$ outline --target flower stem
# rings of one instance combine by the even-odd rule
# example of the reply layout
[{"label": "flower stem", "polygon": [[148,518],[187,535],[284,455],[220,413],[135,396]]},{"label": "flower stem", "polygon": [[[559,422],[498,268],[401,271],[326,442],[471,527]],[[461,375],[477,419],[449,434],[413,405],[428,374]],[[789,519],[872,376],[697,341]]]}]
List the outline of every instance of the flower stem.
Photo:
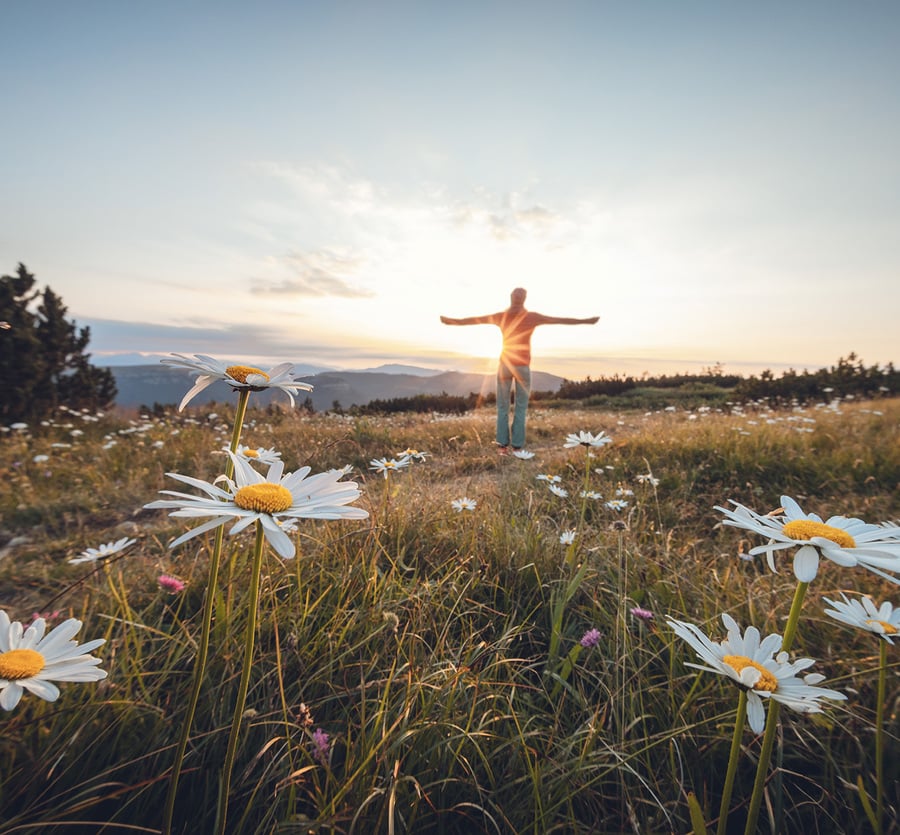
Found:
[{"label": "flower stem", "polygon": [[884,707],[886,696],[887,641],[880,639],[880,663],[877,693],[876,716],[875,770],[876,774],[876,835],[881,835],[882,829],[882,821],[884,809],[883,786],[884,730]]},{"label": "flower stem", "polygon": [[579,541],[584,525],[588,498],[586,496],[590,482],[590,466],[591,460],[589,451],[586,451],[585,460],[585,468],[584,479],[582,489],[582,499],[580,509],[578,522],[576,528],[576,538],[567,548],[565,556],[565,564],[572,567],[575,563],[575,557],[577,549],[577,541]]},{"label": "flower stem", "polygon": [[757,770],[745,830],[745,835],[754,835],[756,831],[756,826],[765,785],[765,779],[773,748],[780,711],[780,703],[770,700],[764,736],[757,766]]},{"label": "flower stem", "polygon": [[[587,450],[585,458],[585,466],[584,479],[582,487],[582,492],[587,493],[590,486],[591,464],[591,455],[589,450]],[[587,498],[583,497],[581,508],[581,514],[579,526],[583,525],[586,510]]]},{"label": "flower stem", "polygon": [[802,605],[809,583],[799,582],[796,590],[786,625],[781,649],[786,652],[790,650],[797,630],[800,612]]},{"label": "flower stem", "polygon": [[[780,712],[780,703],[770,699],[765,729],[745,830],[745,835],[754,835],[755,832],[765,785],[765,780],[775,740]],[[795,592],[782,642],[782,651],[788,652],[796,633],[802,604],[809,582],[799,582]]]},{"label": "flower stem", "polygon": [[[202,616],[201,632],[197,655],[195,662],[193,684],[189,702],[181,730],[170,777],[162,830],[165,835],[170,835],[171,831],[178,785],[203,682],[208,657],[211,629],[217,591],[218,578],[224,539],[224,526],[219,526],[216,530],[213,551],[210,559],[208,579]],[[237,451],[250,392],[248,388],[239,392],[230,448],[232,452]],[[234,465],[229,456],[226,465],[225,475],[230,479],[233,475]]]},{"label": "flower stem", "polygon": [[739,700],[736,715],[735,726],[720,806],[717,830],[717,835],[725,835],[730,802],[737,769],[745,720],[747,699],[747,690],[739,689]]},{"label": "flower stem", "polygon": [[245,706],[253,660],[262,560],[265,541],[264,529],[258,520],[256,526],[256,537],[249,593],[244,653],[241,678],[231,728],[225,760],[222,767],[216,832],[220,835],[224,835],[226,828],[226,819],[231,779],[240,728]]}]

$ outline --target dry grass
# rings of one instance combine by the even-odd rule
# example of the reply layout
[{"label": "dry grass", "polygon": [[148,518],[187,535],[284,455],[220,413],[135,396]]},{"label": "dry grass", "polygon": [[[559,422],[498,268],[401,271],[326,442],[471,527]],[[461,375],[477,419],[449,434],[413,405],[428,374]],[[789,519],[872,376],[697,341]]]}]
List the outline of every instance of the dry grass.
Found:
[{"label": "dry grass", "polygon": [[[267,555],[248,714],[232,787],[233,824],[240,832],[688,832],[687,792],[696,793],[710,822],[716,813],[737,698],[721,679],[683,666],[692,656],[663,623],[668,614],[719,634],[722,611],[765,632],[782,629],[795,584],[787,559],[773,575],[763,563],[737,558],[753,542],[721,524],[713,506],[735,499],[761,512],[775,509],[782,493],[796,497],[805,510],[888,522],[900,516],[900,400],[774,413],[751,407],[734,411],[627,413],[534,409],[529,418],[530,462],[496,456],[492,412],[461,417],[351,418],[251,410],[241,441],[280,450],[288,469],[354,466],[370,520],[304,524],[293,562]],[[212,480],[222,471],[233,411],[221,405],[218,412],[148,418],[66,414],[44,426],[2,434],[0,606],[24,623],[37,611],[84,618],[81,639],[108,637],[100,653],[110,677],[97,685],[63,684],[61,700],[51,705],[28,695],[4,721],[1,805],[7,832],[156,831],[192,669],[212,538],[199,538],[172,552],[166,544],[186,526],[142,506],[174,486],[166,471]],[[900,602],[895,586],[861,569],[842,569],[828,562],[809,589],[795,651],[808,656],[849,701],[817,717],[783,713],[783,741],[767,807],[789,832],[867,832],[856,783],[860,774],[870,794],[877,645],[822,616],[821,598],[846,589]],[[179,796],[177,832],[210,831],[239,667],[251,536],[228,537],[208,674]],[[900,683],[895,646],[888,678],[889,821],[900,808],[897,766]],[[138,541],[104,569],[69,565],[78,552],[126,536]],[[732,816],[737,826],[747,801],[759,742],[747,729]],[[388,480],[367,470],[370,459],[394,456],[411,446],[431,455]],[[566,435],[581,429],[614,437],[585,467],[585,452],[562,448]],[[185,579],[187,591],[171,597],[155,584],[162,571]],[[321,727],[332,741],[328,762],[317,760],[311,734]],[[569,498],[552,495],[538,474],[560,475]],[[603,635],[596,649],[573,651],[590,627]],[[454,512],[449,501],[465,495],[478,501],[475,512]],[[604,506],[617,490],[633,492],[622,512]],[[558,535],[579,530],[569,559]],[[637,604],[656,613],[647,623],[628,614]],[[603,494],[603,501],[578,498],[584,486]]]}]

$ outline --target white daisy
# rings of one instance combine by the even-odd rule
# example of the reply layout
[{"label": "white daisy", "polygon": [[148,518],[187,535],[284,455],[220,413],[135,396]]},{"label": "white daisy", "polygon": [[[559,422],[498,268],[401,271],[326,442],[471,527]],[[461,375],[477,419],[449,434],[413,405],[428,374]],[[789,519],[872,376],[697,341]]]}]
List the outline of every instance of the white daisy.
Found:
[{"label": "white daisy", "polygon": [[582,490],[579,494],[581,498],[596,500],[600,500],[604,497],[598,492],[591,490]]},{"label": "white daisy", "polygon": [[560,534],[559,539],[560,543],[564,545],[569,545],[573,543],[575,539],[576,534],[575,530],[571,529],[564,531]]},{"label": "white daisy", "polygon": [[589,432],[580,431],[576,434],[569,434],[563,446],[565,448],[573,448],[578,446],[593,447],[600,447],[613,442],[612,438],[608,436],[602,431],[596,435]]},{"label": "white daisy", "polygon": [[554,483],[549,484],[549,490],[555,495],[561,498],[565,498],[568,497],[568,491]]},{"label": "white daisy", "polygon": [[605,502],[605,506],[609,509],[617,511],[621,511],[625,509],[628,505],[627,501],[620,499],[613,499]]},{"label": "white daisy", "polygon": [[804,514],[795,500],[787,496],[781,496],[781,509],[770,514],[761,515],[735,502],[735,509],[715,507],[726,516],[724,524],[742,528],[769,538],[768,543],[749,550],[751,555],[765,553],[771,571],[775,571],[774,552],[798,546],[792,569],[799,581],[809,583],[816,577],[820,555],[840,565],[849,567],[860,565],[882,577],[896,583],[900,580],[885,572],[900,572],[900,527],[868,524],[859,519],[834,516],[824,522],[817,514]]},{"label": "white daisy", "polygon": [[383,475],[386,480],[390,472],[397,472],[401,469],[407,467],[410,463],[410,457],[403,457],[399,460],[393,459],[387,460],[386,458],[374,459],[370,462],[369,468]]},{"label": "white daisy", "polygon": [[96,681],[107,677],[107,672],[96,667],[102,660],[87,654],[104,643],[106,639],[96,639],[80,645],[72,639],[82,626],[82,622],[73,618],[64,621],[45,635],[46,621],[38,617],[26,630],[19,622],[11,622],[6,612],[0,609],[0,707],[8,711],[16,707],[26,689],[40,698],[53,702],[59,697],[59,690],[52,681],[81,682]]},{"label": "white daisy", "polygon": [[519,459],[524,460],[528,460],[534,457],[536,453],[522,449],[515,449],[512,453],[513,456]]},{"label": "white daisy", "polygon": [[225,382],[235,390],[246,389],[253,391],[262,391],[268,389],[277,389],[286,393],[293,406],[296,391],[312,391],[312,386],[293,378],[293,363],[282,363],[265,372],[255,367],[237,364],[228,364],[205,355],[194,355],[193,359],[174,352],[170,357],[161,360],[162,364],[199,372],[193,387],[185,396],[179,406],[179,412],[199,393],[217,381]]},{"label": "white daisy", "polygon": [[535,476],[536,480],[546,481],[552,484],[556,484],[562,481],[561,476],[555,475],[551,475],[542,473]]},{"label": "white daisy", "polygon": [[196,536],[222,525],[231,520],[237,520],[228,533],[235,535],[257,521],[262,525],[265,536],[279,556],[292,559],[296,549],[284,530],[288,520],[302,518],[327,519],[365,519],[369,513],[362,508],[345,506],[359,498],[360,492],[355,482],[341,482],[342,469],[309,476],[310,468],[304,467],[292,473],[284,474],[284,464],[280,460],[273,463],[265,476],[255,471],[248,461],[228,452],[234,463],[234,481],[219,477],[225,488],[191,477],[170,473],[170,477],[200,490],[207,495],[201,496],[166,490],[160,492],[177,498],[173,500],[160,500],[147,504],[145,508],[176,508],[169,516],[187,518],[213,517],[174,540],[168,547],[173,548]]},{"label": "white daisy", "polygon": [[868,595],[852,600],[847,598],[846,594],[840,593],[844,601],[833,601],[827,598],[823,598],[833,609],[826,609],[824,613],[847,625],[859,628],[880,636],[889,644],[893,644],[893,640],[900,632],[900,608],[894,608],[890,602],[883,602],[880,607],[876,607],[873,601]]},{"label": "white daisy", "polygon": [[844,700],[846,696],[840,692],[815,686],[825,679],[821,674],[806,674],[802,680],[796,675],[815,663],[813,659],[801,658],[791,662],[787,652],[781,652],[782,637],[774,633],[761,640],[759,631],[754,627],[748,627],[742,637],[738,624],[727,614],[722,614],[722,620],[727,630],[727,639],[719,643],[712,641],[695,625],[671,619],[666,620],[680,638],[686,641],[708,666],[689,663],[685,665],[726,676],[747,691],[747,717],[753,733],[761,733],[765,724],[765,714],[762,698],[772,699],[796,711],[807,713],[822,713],[820,699]]},{"label": "white daisy", "polygon": [[[255,448],[239,444],[235,454],[246,460],[265,465],[270,465],[281,458],[281,453],[273,448]],[[230,447],[225,447],[224,451],[228,451]]]},{"label": "white daisy", "polygon": [[79,556],[67,561],[72,564],[78,564],[97,561],[111,556],[122,551],[137,541],[133,538],[124,537],[114,542],[104,544],[95,549],[93,548],[88,548]]},{"label": "white daisy", "polygon": [[407,448],[407,449],[397,454],[399,457],[423,462],[432,454],[412,448]]},{"label": "white daisy", "polygon": [[474,511],[477,505],[477,501],[466,497],[462,497],[451,501],[452,508],[458,512],[467,511]]}]

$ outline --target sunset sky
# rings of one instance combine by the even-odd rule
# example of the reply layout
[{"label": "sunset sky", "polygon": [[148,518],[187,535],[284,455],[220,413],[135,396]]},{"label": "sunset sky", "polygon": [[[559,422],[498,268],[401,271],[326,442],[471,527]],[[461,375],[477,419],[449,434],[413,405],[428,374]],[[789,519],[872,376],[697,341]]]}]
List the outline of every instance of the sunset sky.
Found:
[{"label": "sunset sky", "polygon": [[900,360],[900,3],[894,2],[489,2],[115,2],[111,0],[32,0],[0,3],[0,113],[0,274],[13,274],[19,261],[62,296],[77,324],[91,326],[93,361],[103,364],[115,353],[207,353],[222,359],[362,368],[397,362],[443,369],[490,370],[499,346],[495,327],[443,327],[437,317],[485,314],[505,307],[515,286],[529,289],[528,308],[556,316],[601,316],[597,326],[541,328],[534,335],[535,368],[575,379],[603,374],[695,371],[718,362],[734,373],[827,366],[854,350],[868,364]]}]

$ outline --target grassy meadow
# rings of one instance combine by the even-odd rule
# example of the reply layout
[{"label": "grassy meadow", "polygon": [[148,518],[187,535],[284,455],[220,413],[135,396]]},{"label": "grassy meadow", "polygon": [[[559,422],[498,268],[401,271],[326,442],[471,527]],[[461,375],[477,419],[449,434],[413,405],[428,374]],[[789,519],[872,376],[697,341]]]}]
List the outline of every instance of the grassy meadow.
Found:
[{"label": "grassy meadow", "polygon": [[[796,586],[789,550],[776,554],[777,573],[747,551],[763,541],[722,522],[714,507],[734,500],[765,514],[788,494],[808,512],[896,523],[900,515],[900,399],[843,402],[773,412],[763,406],[648,412],[533,408],[529,417],[529,461],[496,454],[491,410],[458,416],[356,417],[253,408],[252,395],[240,442],[279,451],[288,471],[307,465],[316,473],[350,464],[368,520],[300,521],[291,561],[264,550],[252,667],[231,782],[227,831],[245,833],[684,833],[693,831],[687,797],[695,795],[707,826],[715,832],[739,691],[724,677],[685,666],[699,659],[664,618],[693,622],[714,640],[723,640],[722,612],[766,634],[783,630]],[[107,639],[95,652],[109,676],[98,683],[61,683],[59,700],[49,703],[27,692],[14,710],[0,714],[0,830],[4,833],[160,832],[170,771],[189,700],[214,533],[203,534],[172,550],[167,544],[194,524],[145,507],[165,489],[191,491],[165,475],[171,471],[212,482],[223,470],[236,407],[234,403],[156,417],[62,412],[53,421],[0,433],[0,608],[26,626],[38,612],[52,624],[73,616],[84,621],[77,640]],[[873,804],[879,640],[824,616],[822,598],[863,593],[900,605],[900,588],[861,567],[844,568],[824,559],[805,599],[792,654],[813,657],[828,686],[848,695],[815,715],[783,710],[758,830],[802,833],[871,832],[865,804]],[[254,536],[252,528],[225,539],[207,666],[176,799],[174,833],[212,833],[241,673]],[[900,645],[888,647],[884,719],[884,832],[900,832]],[[761,740],[745,725],[727,830],[742,833]],[[372,459],[395,458],[411,447],[428,455],[385,477],[369,468]],[[127,537],[136,541],[109,559],[72,565],[79,553]],[[567,435],[582,430],[612,436],[607,446],[563,448]],[[171,575],[186,585],[175,593],[160,586],[159,575]],[[456,510],[451,503],[465,496],[475,508]]]}]

